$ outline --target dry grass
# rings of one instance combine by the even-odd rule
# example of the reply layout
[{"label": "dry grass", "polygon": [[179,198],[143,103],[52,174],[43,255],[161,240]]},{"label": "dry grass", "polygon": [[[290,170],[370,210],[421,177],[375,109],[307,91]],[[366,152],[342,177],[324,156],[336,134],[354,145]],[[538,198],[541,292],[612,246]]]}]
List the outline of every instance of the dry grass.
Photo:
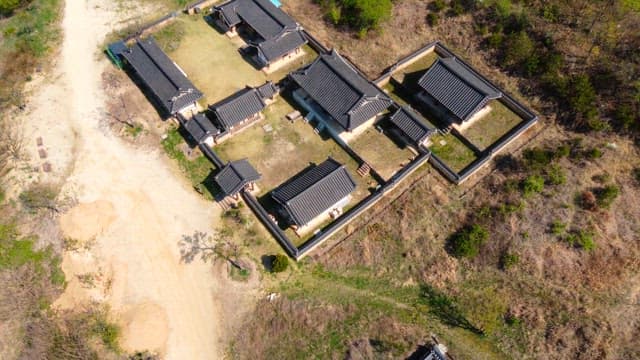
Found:
[{"label": "dry grass", "polygon": [[462,132],[462,135],[481,150],[485,149],[511,130],[518,124],[524,120],[509,109],[499,101],[494,101],[490,103],[491,108],[490,112]]},{"label": "dry grass", "polygon": [[374,128],[369,128],[354,140],[350,142],[349,146],[357,153],[386,180],[390,178],[414,157],[413,153],[405,146],[400,147],[394,141]]}]

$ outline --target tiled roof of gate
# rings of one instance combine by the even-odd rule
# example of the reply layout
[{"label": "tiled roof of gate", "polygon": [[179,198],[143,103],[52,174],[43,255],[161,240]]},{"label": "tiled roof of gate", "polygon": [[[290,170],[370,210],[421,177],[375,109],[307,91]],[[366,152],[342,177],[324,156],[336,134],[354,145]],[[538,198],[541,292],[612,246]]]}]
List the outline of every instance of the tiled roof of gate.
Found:
[{"label": "tiled roof of gate", "polygon": [[501,92],[492,85],[483,79],[454,57],[439,59],[432,66],[422,77],[419,81],[420,87],[433,97],[461,120],[465,121],[472,117],[476,112],[486,105],[489,100],[501,97]]},{"label": "tiled roof of gate", "polygon": [[325,211],[355,190],[356,186],[355,182],[344,166],[332,158],[328,158],[323,163],[305,170],[280,186],[271,193],[272,198],[282,205],[297,225],[304,225]]},{"label": "tiled roof of gate", "polygon": [[295,49],[307,43],[307,39],[303,36],[302,32],[297,29],[295,30],[287,30],[277,36],[259,43],[255,46],[263,55],[265,59],[269,62],[276,60]]},{"label": "tiled roof of gate", "polygon": [[388,97],[361,75],[341,56],[334,49],[331,53],[320,55],[316,61],[304,68],[290,74],[291,78],[302,88],[328,113],[344,128],[349,131],[355,128],[390,106],[392,102]]},{"label": "tiled roof of gate", "polygon": [[272,81],[268,81],[262,85],[256,88],[260,96],[264,99],[269,99],[271,98],[279,92],[279,89],[277,85],[275,85]]},{"label": "tiled roof of gate", "polygon": [[214,180],[223,192],[225,196],[229,196],[234,195],[244,188],[249,183],[259,180],[261,176],[249,162],[246,158],[239,160],[230,162],[221,169],[219,173],[215,175]]},{"label": "tiled roof of gate", "polygon": [[196,143],[200,143],[205,140],[207,136],[220,134],[220,130],[202,113],[198,113],[191,119],[186,122],[184,126],[187,131],[191,136]]},{"label": "tiled roof of gate", "polygon": [[407,107],[401,107],[390,117],[390,121],[395,125],[409,138],[416,143],[419,144],[423,142],[425,138],[432,134],[434,130],[430,128],[422,121],[419,118],[414,112],[414,111]]},{"label": "tiled roof of gate", "polygon": [[186,76],[177,66],[158,46],[152,37],[145,39],[138,39],[134,45],[127,51],[123,51],[122,55],[128,62],[142,80],[153,93],[164,110],[169,114],[174,114],[201,98],[203,95],[190,81]]},{"label": "tiled roof of gate", "polygon": [[218,121],[225,129],[229,129],[247,118],[260,112],[265,108],[265,104],[261,95],[255,88],[248,87],[219,102],[208,107],[214,112]]}]

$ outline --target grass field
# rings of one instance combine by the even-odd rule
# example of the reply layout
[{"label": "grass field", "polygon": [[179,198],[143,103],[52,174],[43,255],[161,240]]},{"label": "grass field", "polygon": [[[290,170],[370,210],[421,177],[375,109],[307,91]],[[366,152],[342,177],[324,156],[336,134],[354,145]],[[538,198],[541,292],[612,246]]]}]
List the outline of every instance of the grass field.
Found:
[{"label": "grass field", "polygon": [[511,130],[518,124],[524,120],[509,109],[499,101],[494,101],[490,103],[491,111],[462,132],[462,135],[481,150],[485,149]]},{"label": "grass field", "polygon": [[422,71],[426,70],[439,58],[438,54],[434,51],[426,54],[415,62],[400,71],[406,73],[410,73]]},{"label": "grass field", "polygon": [[238,49],[246,44],[239,37],[231,38],[221,34],[212,27],[200,16],[180,16],[175,23],[160,31],[155,35],[162,47],[179,66],[184,70],[191,80],[205,95],[204,101],[208,104],[216,102],[225,98],[248,85],[255,86],[262,84],[268,80],[277,81],[285,77],[287,73],[314,59],[316,55],[311,48],[305,47],[306,56],[294,61],[288,66],[268,75],[258,70],[243,58]]},{"label": "grass field", "polygon": [[391,139],[374,128],[370,128],[358,136],[354,141],[350,142],[349,146],[377,171],[386,181],[405,165],[413,157],[413,153],[405,147],[401,148]]},{"label": "grass field", "polygon": [[475,153],[454,136],[450,134],[446,135],[438,135],[431,136],[432,145],[428,148],[450,167],[454,171],[459,172],[476,159]]}]

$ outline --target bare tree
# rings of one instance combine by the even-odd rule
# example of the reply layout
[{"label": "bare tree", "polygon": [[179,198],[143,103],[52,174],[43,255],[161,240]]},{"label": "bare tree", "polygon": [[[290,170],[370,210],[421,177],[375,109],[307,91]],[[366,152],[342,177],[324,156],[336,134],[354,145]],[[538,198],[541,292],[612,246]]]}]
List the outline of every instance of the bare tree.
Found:
[{"label": "bare tree", "polygon": [[15,122],[11,122],[6,118],[2,118],[0,121],[0,176],[6,175],[10,171],[15,160],[17,160],[21,158],[23,154],[24,144],[24,138],[19,126]]},{"label": "bare tree", "polygon": [[133,128],[136,126],[133,120],[135,114],[131,113],[128,108],[124,96],[120,94],[119,98],[120,102],[119,106],[114,104],[115,105],[111,106],[112,110],[105,113],[109,116],[114,120],[131,128]]},{"label": "bare tree", "polygon": [[221,238],[220,233],[215,233],[209,236],[206,232],[195,231],[193,235],[183,235],[179,243],[182,262],[190,263],[198,257],[205,262],[212,260],[221,259],[226,261],[239,270],[247,270],[238,260],[239,254],[239,246],[227,240]]}]

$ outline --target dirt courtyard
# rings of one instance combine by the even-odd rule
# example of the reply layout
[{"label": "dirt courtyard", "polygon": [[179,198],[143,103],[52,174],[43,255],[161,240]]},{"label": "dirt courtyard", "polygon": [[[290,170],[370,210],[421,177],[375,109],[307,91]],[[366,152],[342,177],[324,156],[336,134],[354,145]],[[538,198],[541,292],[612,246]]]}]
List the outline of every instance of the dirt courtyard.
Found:
[{"label": "dirt courtyard", "polygon": [[[105,122],[105,101],[109,95],[104,93],[100,74],[110,65],[106,58],[95,54],[105,35],[138,13],[149,12],[154,8],[139,8],[124,12],[118,3],[105,0],[68,0],[65,5],[63,22],[64,40],[51,71],[33,80],[27,90],[30,94],[29,106],[22,121],[32,163],[24,170],[23,181],[43,181],[63,184],[61,198],[75,206],[60,217],[60,226],[66,238],[78,245],[64,253],[62,266],[68,282],[65,292],[53,306],[64,309],[72,309],[95,301],[109,305],[113,320],[121,325],[123,334],[121,345],[126,351],[150,350],[167,359],[221,359],[224,350],[228,328],[242,308],[235,309],[236,298],[251,299],[257,285],[236,291],[233,284],[226,283],[225,272],[196,260],[188,265],[181,261],[178,244],[181,237],[198,231],[211,232],[220,216],[218,207],[199,196],[180,175],[176,165],[158,150],[132,146],[113,134]],[[32,167],[39,164],[35,138],[42,137],[53,169],[50,173],[34,172]],[[227,311],[232,305],[236,311]]]}]

